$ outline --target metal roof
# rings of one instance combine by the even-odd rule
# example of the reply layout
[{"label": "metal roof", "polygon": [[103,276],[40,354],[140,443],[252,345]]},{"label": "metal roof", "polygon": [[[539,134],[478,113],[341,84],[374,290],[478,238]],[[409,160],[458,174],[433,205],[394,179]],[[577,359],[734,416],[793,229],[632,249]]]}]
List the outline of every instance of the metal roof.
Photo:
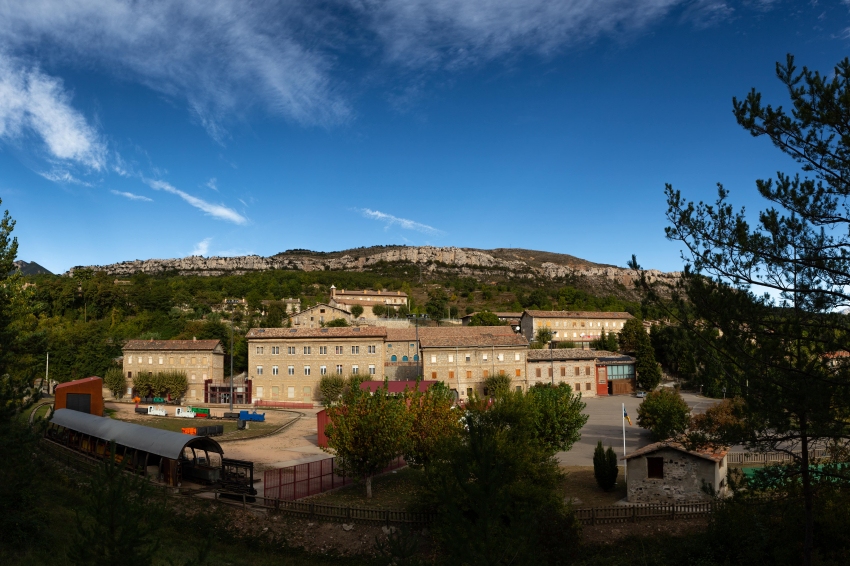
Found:
[{"label": "metal roof", "polygon": [[54,414],[51,423],[94,437],[171,459],[178,459],[185,446],[222,454],[223,450],[216,441],[206,437],[194,436],[130,423],[105,417],[101,417],[68,409],[57,409]]}]

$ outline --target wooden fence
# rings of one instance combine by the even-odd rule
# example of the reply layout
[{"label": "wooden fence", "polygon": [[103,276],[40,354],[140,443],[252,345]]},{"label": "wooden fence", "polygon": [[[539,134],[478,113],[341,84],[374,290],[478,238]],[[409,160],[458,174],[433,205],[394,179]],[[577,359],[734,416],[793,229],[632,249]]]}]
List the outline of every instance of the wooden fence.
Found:
[{"label": "wooden fence", "polygon": [[[795,451],[794,456],[785,452],[729,452],[727,455],[727,464],[759,464],[778,463],[792,461],[795,456],[799,457],[800,453]],[[809,451],[810,459],[817,459],[827,457],[827,450],[823,449],[814,449]]]},{"label": "wooden fence", "polygon": [[584,508],[575,509],[576,517],[582,525],[595,525],[617,523],[633,523],[651,520],[671,520],[691,518],[708,515],[713,512],[717,504],[713,501],[700,501],[669,504],[647,504]]}]

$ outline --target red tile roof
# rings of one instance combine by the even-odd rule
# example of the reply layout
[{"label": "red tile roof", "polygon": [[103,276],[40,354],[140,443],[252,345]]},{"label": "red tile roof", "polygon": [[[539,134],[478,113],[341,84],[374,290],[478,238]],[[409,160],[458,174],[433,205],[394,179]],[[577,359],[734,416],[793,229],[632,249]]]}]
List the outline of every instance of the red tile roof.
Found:
[{"label": "red tile roof", "polygon": [[352,338],[367,337],[384,338],[387,333],[387,329],[383,327],[360,326],[360,327],[303,328],[254,328],[249,331],[246,337],[249,339],[314,338],[320,337],[339,338]]},{"label": "red tile roof", "polygon": [[[425,337],[434,338],[440,338],[456,336],[478,336],[484,334],[496,334],[515,335],[514,331],[508,326],[483,327],[475,326],[457,326],[455,327],[420,327],[418,330],[418,335],[420,339]],[[416,339],[417,331],[415,327],[401,329],[393,328],[387,328],[387,341],[413,341]]]},{"label": "red tile roof", "polygon": [[716,462],[721,462],[728,452],[728,448],[720,448],[716,450],[703,449],[689,450],[681,443],[673,441],[667,441],[663,442],[658,442],[644,447],[626,456],[624,460],[627,460],[641,456],[647,455],[663,449],[672,449]]},{"label": "red tile roof", "polygon": [[540,318],[592,318],[596,319],[600,318],[629,319],[635,318],[627,312],[612,312],[590,311],[556,311],[534,310],[527,310],[522,314]]},{"label": "red tile roof", "polygon": [[134,351],[139,350],[143,351],[148,350],[213,350],[220,344],[220,340],[130,340],[125,343],[123,351],[132,350]]}]

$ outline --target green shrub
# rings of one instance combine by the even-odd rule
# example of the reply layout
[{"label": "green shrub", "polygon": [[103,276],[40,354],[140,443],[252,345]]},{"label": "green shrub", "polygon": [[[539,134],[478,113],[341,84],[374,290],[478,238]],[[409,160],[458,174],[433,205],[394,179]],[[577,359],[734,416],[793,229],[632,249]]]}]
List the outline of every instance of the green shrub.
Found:
[{"label": "green shrub", "polygon": [[594,476],[600,488],[607,492],[612,490],[615,487],[617,478],[619,473],[619,469],[616,455],[611,446],[605,451],[600,440],[595,449],[593,458],[594,472]]}]

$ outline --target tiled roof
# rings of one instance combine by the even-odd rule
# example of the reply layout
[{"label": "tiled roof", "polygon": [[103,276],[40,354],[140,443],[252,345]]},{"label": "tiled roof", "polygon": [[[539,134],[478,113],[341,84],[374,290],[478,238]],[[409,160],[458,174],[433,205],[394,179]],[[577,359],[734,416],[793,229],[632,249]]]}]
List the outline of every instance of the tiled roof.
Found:
[{"label": "tiled roof", "polygon": [[374,337],[385,338],[388,329],[381,327],[362,326],[364,327],[343,327],[321,328],[254,328],[249,331],[246,337],[249,339],[286,338],[309,338],[324,337],[343,338]]},{"label": "tiled roof", "polygon": [[626,312],[612,312],[590,311],[556,311],[534,310],[527,310],[522,314],[540,318],[598,318],[631,319],[635,317]]},{"label": "tiled roof", "polygon": [[220,344],[220,340],[129,340],[124,345],[123,350],[188,350],[213,350]]},{"label": "tiled roof", "polygon": [[508,334],[496,333],[477,333],[465,335],[461,334],[441,336],[424,336],[420,335],[420,343],[422,348],[458,347],[489,347],[504,346],[527,347],[528,343],[527,339],[523,335],[512,333]]},{"label": "tiled roof", "polygon": [[728,448],[721,448],[714,450],[705,449],[691,450],[687,449],[684,445],[678,442],[670,441],[666,441],[648,445],[626,456],[624,460],[627,460],[652,453],[667,448],[676,450],[702,458],[717,462],[721,462],[728,452]]},{"label": "tiled roof", "polygon": [[[555,360],[593,360],[599,358],[620,357],[618,353],[601,350],[595,350],[575,348],[562,348],[560,349],[535,349],[529,350],[527,357],[529,361],[542,360],[542,361]],[[625,359],[629,356],[623,356]]]},{"label": "tiled roof", "polygon": [[347,314],[352,314],[347,311],[341,308],[324,303],[318,303],[316,305],[302,309],[302,310],[296,313],[292,313],[287,316],[291,317],[295,317],[307,312],[311,311],[317,308],[322,308],[322,307],[339,311],[341,311]]},{"label": "tiled roof", "polygon": [[[424,337],[439,338],[458,336],[476,336],[484,334],[496,334],[515,335],[514,331],[508,326],[482,327],[458,326],[454,327],[419,327],[418,332],[420,339]],[[415,341],[417,332],[415,327],[401,329],[395,328],[387,328],[387,341]]]},{"label": "tiled roof", "polygon": [[379,296],[384,296],[407,297],[406,293],[399,291],[393,291],[383,290],[379,291],[371,290],[336,290],[335,296],[342,295]]},{"label": "tiled roof", "polygon": [[[520,312],[491,312],[495,315],[500,318],[520,318],[523,314]],[[480,311],[468,314],[461,318],[470,318],[474,316],[480,312],[485,312],[483,311]]]},{"label": "tiled roof", "polygon": [[337,303],[341,305],[353,305],[357,304],[363,306],[373,306],[380,305],[396,307],[404,305],[401,303],[385,304],[385,301],[380,300],[352,299],[335,297],[331,299]]}]

